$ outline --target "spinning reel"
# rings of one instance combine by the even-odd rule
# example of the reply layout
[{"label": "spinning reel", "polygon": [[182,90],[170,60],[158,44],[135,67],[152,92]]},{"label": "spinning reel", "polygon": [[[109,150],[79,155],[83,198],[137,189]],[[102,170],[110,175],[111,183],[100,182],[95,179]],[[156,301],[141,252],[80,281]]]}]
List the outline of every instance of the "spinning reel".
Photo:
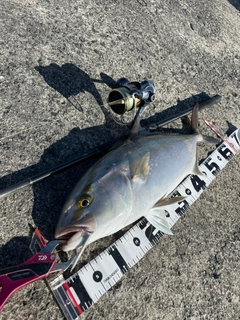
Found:
[{"label": "spinning reel", "polygon": [[120,78],[116,83],[115,88],[111,90],[108,97],[107,102],[110,108],[111,113],[113,120],[119,124],[126,125],[131,123],[134,119],[136,115],[138,110],[142,114],[145,109],[155,98],[155,94],[156,90],[153,82],[148,80],[141,82],[129,82],[129,80],[125,78]]}]

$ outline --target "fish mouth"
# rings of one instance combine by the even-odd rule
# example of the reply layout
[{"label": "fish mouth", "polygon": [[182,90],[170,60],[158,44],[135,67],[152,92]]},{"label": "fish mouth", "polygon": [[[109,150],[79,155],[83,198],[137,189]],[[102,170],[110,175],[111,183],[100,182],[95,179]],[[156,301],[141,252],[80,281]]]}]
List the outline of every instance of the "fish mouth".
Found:
[{"label": "fish mouth", "polygon": [[84,217],[76,224],[75,224],[68,226],[62,230],[58,228],[57,229],[55,233],[55,238],[57,239],[61,239],[66,240],[65,244],[60,247],[64,251],[68,251],[73,250],[80,247],[84,245],[86,243],[83,243],[85,238],[88,234],[88,238],[93,233],[96,228],[96,221],[93,215],[89,214]]},{"label": "fish mouth", "polygon": [[68,227],[61,231],[55,233],[55,238],[58,239],[68,240],[69,239],[74,235],[77,233],[81,232],[86,229],[82,226],[71,226],[69,227]]},{"label": "fish mouth", "polygon": [[56,237],[54,238],[67,240],[65,244],[61,246],[61,250],[66,251],[70,251],[82,246],[86,244],[84,243],[83,243],[86,235],[90,235],[91,233],[86,229],[88,228],[81,227],[77,227],[73,226],[75,227],[69,227],[65,229],[56,235],[54,236]]}]

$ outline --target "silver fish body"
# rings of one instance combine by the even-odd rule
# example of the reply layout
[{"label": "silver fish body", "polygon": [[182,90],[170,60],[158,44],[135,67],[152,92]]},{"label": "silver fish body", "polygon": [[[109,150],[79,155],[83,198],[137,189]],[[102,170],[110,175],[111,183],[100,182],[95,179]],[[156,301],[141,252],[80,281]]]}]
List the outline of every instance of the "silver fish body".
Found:
[{"label": "silver fish body", "polygon": [[[168,204],[167,195],[188,175],[198,171],[196,160],[196,145],[198,141],[202,141],[202,136],[196,133],[191,135],[180,135],[176,134],[170,135],[158,135],[138,136],[128,140],[121,146],[110,152],[89,169],[78,183],[64,206],[56,230],[55,237],[68,239],[67,243],[61,248],[68,251],[87,244],[114,233],[144,216],[157,228],[166,233],[171,234],[162,206]],[[85,243],[81,242],[85,231],[90,234]]]}]

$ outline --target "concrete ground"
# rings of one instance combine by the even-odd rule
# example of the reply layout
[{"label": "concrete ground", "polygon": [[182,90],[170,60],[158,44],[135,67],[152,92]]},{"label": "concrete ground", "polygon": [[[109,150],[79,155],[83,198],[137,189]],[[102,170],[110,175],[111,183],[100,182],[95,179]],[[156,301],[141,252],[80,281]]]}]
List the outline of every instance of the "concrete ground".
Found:
[{"label": "concrete ground", "polygon": [[[146,79],[154,81],[157,90],[156,99],[143,122],[146,127],[161,119],[160,112],[173,106],[173,112],[217,94],[222,96],[222,102],[200,113],[199,119],[201,133],[213,134],[204,124],[205,119],[212,121],[223,133],[229,133],[240,126],[240,109],[239,105],[240,87],[240,5],[238,0],[195,1],[185,0],[158,1],[148,0],[113,1],[109,0],[83,1],[49,0],[45,1],[29,0],[0,0],[0,36],[1,40],[0,75],[1,98],[0,109],[0,189],[4,188],[79,155],[102,143],[127,133],[127,128],[118,126],[100,106],[105,104],[110,89],[118,78],[123,77],[139,81]],[[240,158],[237,154],[173,229],[174,237],[167,236],[124,276],[120,282],[83,315],[81,319],[194,320],[235,320],[240,319],[239,204],[240,177],[239,166]],[[28,249],[33,227],[37,226],[48,241],[53,239],[55,226],[65,199],[83,172],[92,164],[91,160],[0,200],[0,267],[4,268],[24,261],[31,255]],[[39,281],[12,295],[0,314],[0,320],[51,319],[65,319],[44,282]],[[118,236],[114,236],[97,242],[87,248],[82,258],[81,266],[101,251]],[[212,146],[199,146],[199,159],[204,158]],[[180,120],[170,124],[168,128],[181,128]]]}]

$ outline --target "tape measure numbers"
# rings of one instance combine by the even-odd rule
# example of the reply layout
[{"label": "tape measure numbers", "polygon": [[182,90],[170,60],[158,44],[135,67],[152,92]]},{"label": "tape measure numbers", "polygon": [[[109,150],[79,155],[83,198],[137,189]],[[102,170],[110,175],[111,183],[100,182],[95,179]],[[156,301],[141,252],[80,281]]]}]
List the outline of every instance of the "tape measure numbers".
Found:
[{"label": "tape measure numbers", "polygon": [[[81,314],[99,300],[103,294],[116,284],[127,271],[131,268],[154,246],[158,243],[163,235],[163,233],[155,228],[144,218],[95,258],[83,267],[77,273],[65,280],[61,275],[51,282],[50,285],[54,295],[68,320],[77,320]],[[179,196],[185,196],[186,198],[180,202],[167,207],[166,214],[170,226],[172,227],[192,204],[196,201],[201,194],[217,175],[240,149],[240,129],[237,129],[203,161],[199,168],[205,174],[201,175],[192,175],[187,177],[170,195],[170,197]]]}]

